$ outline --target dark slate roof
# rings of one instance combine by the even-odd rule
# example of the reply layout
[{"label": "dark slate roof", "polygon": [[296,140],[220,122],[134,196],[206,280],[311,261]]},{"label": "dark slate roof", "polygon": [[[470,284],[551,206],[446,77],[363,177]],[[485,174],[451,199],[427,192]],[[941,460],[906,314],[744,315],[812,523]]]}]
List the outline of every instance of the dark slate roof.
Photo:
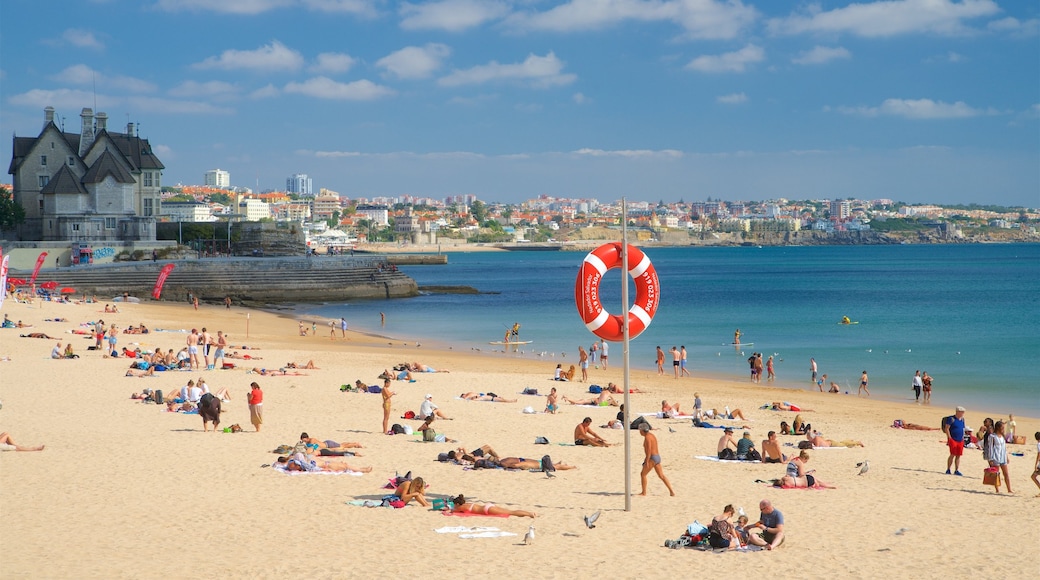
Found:
[{"label": "dark slate roof", "polygon": [[[103,131],[116,146],[133,167],[135,171],[145,169],[152,170],[165,168],[154,154],[148,140],[122,133],[111,133]],[[100,138],[101,132],[97,136]]]},{"label": "dark slate roof", "polygon": [[55,174],[41,190],[40,194],[87,194],[87,191],[79,180],[67,165],[63,165],[61,169]]},{"label": "dark slate roof", "polygon": [[110,174],[118,183],[135,183],[133,176],[122,166],[111,152],[107,148],[88,170],[82,179],[82,183],[86,184],[93,183],[100,183]]}]

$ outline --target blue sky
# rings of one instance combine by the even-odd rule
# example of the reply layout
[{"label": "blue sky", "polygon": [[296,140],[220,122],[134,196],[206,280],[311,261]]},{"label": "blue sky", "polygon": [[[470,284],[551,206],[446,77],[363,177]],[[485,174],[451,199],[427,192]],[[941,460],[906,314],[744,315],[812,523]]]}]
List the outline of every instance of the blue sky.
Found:
[{"label": "blue sky", "polygon": [[228,169],[233,185],[282,189],[289,174],[307,173],[315,184],[351,197],[407,194],[433,197],[469,193],[488,201],[516,202],[539,195],[644,200],[882,198],[925,203],[992,203],[1040,207],[1040,4],[1007,0],[920,0],[785,2],[754,0],[125,0],[63,1],[3,0],[0,11],[0,158],[11,159],[11,135],[37,136],[45,105],[54,106],[69,131],[78,132],[83,106],[108,113],[110,129],[137,122],[166,165],[163,184],[199,184],[206,169]]}]

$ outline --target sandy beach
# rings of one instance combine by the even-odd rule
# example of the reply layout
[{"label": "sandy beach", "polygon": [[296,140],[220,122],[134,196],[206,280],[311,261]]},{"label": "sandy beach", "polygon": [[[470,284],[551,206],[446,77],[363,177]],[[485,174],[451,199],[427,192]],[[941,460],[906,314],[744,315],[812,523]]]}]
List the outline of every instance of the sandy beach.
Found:
[{"label": "sandy beach", "polygon": [[[632,372],[630,384],[650,393],[630,395],[634,412],[656,412],[663,398],[692,410],[695,391],[707,407],[742,409],[750,421],[729,421],[739,438],[746,423],[756,444],[796,414],[759,408],[773,400],[791,401],[816,411],[801,415],[830,440],[861,439],[866,448],[812,450],[811,468],[836,490],[779,490],[760,482],[783,476],[784,466],[698,460],[697,455],[713,455],[721,430],[693,428],[689,420],[649,418],[659,439],[663,467],[678,495],[673,498],[652,473],[647,497],[632,497],[632,510],[625,513],[623,431],[599,428],[618,412],[613,407],[587,408],[563,404],[558,414],[522,414],[525,405],[541,411],[551,387],[570,397],[588,397],[588,383],[551,381],[555,362],[522,360],[505,354],[446,351],[352,332],[330,341],[328,326],[318,326],[317,336],[300,337],[291,315],[170,303],[124,304],[119,314],[105,314],[99,304],[18,303],[9,299],[1,311],[33,328],[0,330],[0,409],[0,427],[23,445],[46,444],[44,452],[0,452],[0,508],[3,530],[2,578],[318,578],[415,576],[453,578],[508,574],[522,578],[675,577],[694,567],[701,575],[750,574],[780,577],[946,577],[951,575],[1030,579],[1040,574],[1036,554],[1040,532],[1032,523],[1040,507],[1039,489],[1031,482],[1040,419],[1016,416],[1018,433],[1027,437],[1026,445],[1009,445],[1011,476],[1013,496],[982,485],[983,458],[979,450],[965,450],[960,477],[945,475],[947,452],[942,432],[892,429],[895,418],[935,427],[954,410],[692,377],[678,380],[646,371]],[[87,350],[94,340],[70,332],[99,317],[122,328],[143,323],[152,329],[225,331],[237,351],[260,357],[232,370],[168,371],[153,377],[124,377],[130,361]],[[715,553],[662,547],[696,520],[706,524],[728,504],[743,507],[755,522],[763,497],[784,513],[786,540],[777,551]],[[359,378],[371,386],[384,369],[415,360],[451,372],[416,374],[415,382],[393,381],[392,422],[418,427],[419,421],[399,419],[407,411],[417,411],[427,392],[451,420],[435,422],[436,429],[459,443],[423,443],[420,435],[382,435],[381,396],[339,391]],[[451,517],[413,504],[401,509],[358,507],[349,500],[382,498],[388,478],[410,471],[429,482],[428,498],[464,495],[504,507],[537,512],[537,518]],[[276,446],[296,443],[302,430],[320,439],[359,442],[364,448],[349,463],[374,468],[365,475],[285,474],[260,465],[274,463]],[[130,399],[144,388],[171,392],[201,375],[214,390],[230,389],[220,427],[241,424],[243,433],[203,433],[201,418]],[[487,443],[503,456],[551,459],[579,466],[550,478],[540,473],[469,469],[436,461],[437,454],[461,445],[472,450]],[[146,335],[119,335],[119,345],[180,350],[186,333],[154,331]],[[612,448],[569,446],[575,426],[587,415]],[[252,380],[264,391],[264,426],[258,434],[250,425],[246,398]],[[610,370],[590,368],[590,383],[622,382],[622,347],[611,349]],[[455,526],[489,526],[516,536],[465,539],[436,529]],[[312,360],[318,368],[297,376],[262,376],[246,372],[252,366],[271,369]],[[632,432],[632,492],[638,493],[643,438]],[[49,355],[56,342],[71,341],[81,359],[52,361]],[[517,403],[463,401],[459,393],[492,391]],[[986,416],[967,408],[966,423],[976,429]],[[602,511],[595,529],[585,527],[583,515]],[[522,537],[532,523],[537,529],[533,545],[523,545]],[[29,332],[44,332],[56,340],[18,338]],[[861,476],[855,464],[870,459],[871,471]],[[524,388],[538,389],[542,396],[523,396]],[[538,435],[550,439],[550,446],[534,444]],[[633,349],[653,350],[635,340]]]}]

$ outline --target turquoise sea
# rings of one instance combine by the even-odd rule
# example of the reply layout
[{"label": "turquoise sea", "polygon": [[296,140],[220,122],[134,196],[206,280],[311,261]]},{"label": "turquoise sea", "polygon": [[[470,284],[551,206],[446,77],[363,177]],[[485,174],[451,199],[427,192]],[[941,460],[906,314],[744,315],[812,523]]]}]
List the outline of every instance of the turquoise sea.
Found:
[{"label": "turquoise sea", "polygon": [[[873,396],[912,402],[911,377],[918,368],[934,376],[934,406],[964,405],[991,412],[1040,416],[1040,383],[1035,366],[1040,345],[1040,245],[935,245],[701,248],[651,248],[646,250],[661,278],[661,305],[650,327],[630,344],[632,368],[653,369],[655,346],[686,345],[693,373],[747,378],[747,358],[754,351],[775,356],[779,386],[802,389],[809,387],[809,359],[814,356],[822,372],[855,394],[861,371],[868,370]],[[459,350],[491,350],[514,322],[522,323],[521,339],[534,341],[514,356],[545,357],[547,376],[558,361],[577,361],[577,345],[589,346],[594,339],[577,314],[573,297],[575,280],[584,252],[482,252],[449,254],[448,266],[401,267],[421,285],[470,285],[483,292],[478,295],[424,295],[415,298],[300,306],[301,312],[331,318],[346,317],[353,329],[413,342],[418,339]],[[615,269],[607,274],[601,291],[611,313],[621,313],[621,273]],[[738,327],[752,347],[728,347]],[[621,366],[622,344],[611,344],[611,366]],[[837,324],[846,315],[860,324],[846,326]],[[380,327],[379,312],[387,313],[386,327]]]}]

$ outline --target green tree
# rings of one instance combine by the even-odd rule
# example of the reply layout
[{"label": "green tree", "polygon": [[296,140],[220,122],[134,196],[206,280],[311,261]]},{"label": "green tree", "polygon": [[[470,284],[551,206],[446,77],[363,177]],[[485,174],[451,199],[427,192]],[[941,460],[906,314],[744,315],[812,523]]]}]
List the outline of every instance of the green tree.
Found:
[{"label": "green tree", "polygon": [[24,222],[25,216],[25,211],[23,207],[13,199],[13,194],[10,188],[6,186],[0,186],[0,230],[6,230],[11,229]]},{"label": "green tree", "polygon": [[477,223],[482,223],[487,220],[488,213],[486,205],[482,202],[476,199],[470,206],[470,213]]},{"label": "green tree", "polygon": [[218,203],[225,206],[230,204],[233,202],[233,198],[229,195],[224,193],[214,193],[209,196],[210,201],[214,203]]}]

